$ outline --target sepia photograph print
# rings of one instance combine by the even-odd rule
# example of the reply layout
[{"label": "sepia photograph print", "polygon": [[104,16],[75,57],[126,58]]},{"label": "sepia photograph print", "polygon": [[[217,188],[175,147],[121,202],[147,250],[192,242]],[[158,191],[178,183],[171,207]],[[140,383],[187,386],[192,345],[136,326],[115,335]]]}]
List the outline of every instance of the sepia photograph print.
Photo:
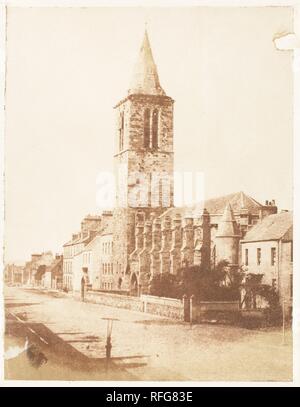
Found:
[{"label": "sepia photograph print", "polygon": [[1,155],[3,159],[3,302],[3,351],[4,381],[53,381],[114,382],[182,382],[294,383],[293,342],[294,311],[293,306],[293,256],[294,75],[300,60],[294,57],[300,41],[295,36],[297,8],[289,5],[222,6],[170,4],[156,2],[156,6],[133,5],[98,6],[37,1],[17,6],[14,2],[2,6],[4,57],[4,132]]}]

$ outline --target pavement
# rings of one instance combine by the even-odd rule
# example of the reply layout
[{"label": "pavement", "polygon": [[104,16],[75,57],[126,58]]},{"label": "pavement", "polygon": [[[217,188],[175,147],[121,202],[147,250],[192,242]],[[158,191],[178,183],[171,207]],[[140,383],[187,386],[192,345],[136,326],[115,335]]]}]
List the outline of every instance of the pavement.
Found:
[{"label": "pavement", "polygon": [[[292,334],[288,329],[283,345],[281,330],[277,328],[256,330],[250,330],[237,327],[205,324],[193,325],[164,318],[159,316],[96,304],[81,302],[69,296],[53,292],[44,292],[16,287],[4,287],[6,321],[5,344],[6,350],[24,346],[25,340],[29,339],[31,350],[5,361],[5,379],[38,380],[115,380],[191,381],[292,381]],[[108,364],[106,358],[106,348],[107,322],[106,318],[114,318],[112,333],[112,358]]]}]

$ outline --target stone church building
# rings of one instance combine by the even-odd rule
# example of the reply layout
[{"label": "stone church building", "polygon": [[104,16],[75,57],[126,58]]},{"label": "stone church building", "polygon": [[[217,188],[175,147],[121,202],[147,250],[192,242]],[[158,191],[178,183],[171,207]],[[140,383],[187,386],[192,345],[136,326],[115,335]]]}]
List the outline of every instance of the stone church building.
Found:
[{"label": "stone church building", "polygon": [[[238,265],[241,259],[240,242],[250,228],[267,216],[278,212],[274,201],[266,201],[264,206],[242,192],[204,201],[193,207],[183,208],[173,207],[174,187],[173,183],[174,163],[173,134],[173,108],[174,100],[161,87],[148,36],[146,31],[128,93],[114,108],[116,120],[114,166],[117,180],[116,197],[116,205],[111,216],[105,216],[105,223],[100,215],[97,226],[83,235],[77,234],[64,247],[67,257],[64,257],[64,274],[70,289],[80,290],[80,286],[72,287],[72,278],[78,282],[83,272],[80,261],[76,261],[77,269],[72,263],[74,256],[82,253],[82,258],[86,260],[90,255],[84,253],[85,247],[103,247],[96,254],[94,264],[98,265],[91,273],[85,263],[84,272],[88,274],[91,286],[96,289],[123,290],[129,291],[133,294],[146,293],[153,276],[158,273],[176,273],[180,266],[198,265],[208,269],[214,266],[219,260],[226,259],[233,265]],[[97,245],[93,245],[93,239],[97,239]]]}]

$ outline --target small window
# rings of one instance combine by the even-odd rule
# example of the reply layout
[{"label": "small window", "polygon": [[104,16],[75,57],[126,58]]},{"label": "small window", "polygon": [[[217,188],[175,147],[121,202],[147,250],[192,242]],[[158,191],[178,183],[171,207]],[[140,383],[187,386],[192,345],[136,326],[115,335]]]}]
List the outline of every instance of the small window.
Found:
[{"label": "small window", "polygon": [[245,264],[247,267],[249,262],[248,255],[248,249],[245,249]]},{"label": "small window", "polygon": [[260,265],[261,263],[261,248],[257,248],[257,265]]},{"label": "small window", "polygon": [[273,247],[271,249],[271,265],[274,266],[276,265],[276,249],[277,248]]},{"label": "small window", "polygon": [[277,288],[277,280],[278,279],[274,278],[272,280],[272,288],[276,290]]}]

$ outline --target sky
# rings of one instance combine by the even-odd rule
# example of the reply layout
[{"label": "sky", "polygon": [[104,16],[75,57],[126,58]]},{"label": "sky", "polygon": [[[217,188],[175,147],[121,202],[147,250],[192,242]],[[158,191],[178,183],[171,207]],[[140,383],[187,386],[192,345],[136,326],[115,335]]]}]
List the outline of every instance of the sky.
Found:
[{"label": "sky", "polygon": [[21,262],[29,259],[31,253],[47,250],[61,253],[63,244],[79,229],[82,218],[88,213],[97,213],[96,201],[97,191],[96,182],[99,172],[113,170],[114,134],[115,120],[113,106],[126,96],[134,66],[143,37],[146,21],[149,36],[162,87],[174,100],[174,131],[175,171],[203,171],[205,184],[205,198],[243,191],[260,202],[275,199],[280,209],[292,209],[293,107],[292,55],[290,51],[278,51],[272,40],[277,34],[292,32],[293,11],[288,7],[238,8],[201,7],[193,8],[33,8],[8,8],[7,18],[5,150],[5,260]]}]

